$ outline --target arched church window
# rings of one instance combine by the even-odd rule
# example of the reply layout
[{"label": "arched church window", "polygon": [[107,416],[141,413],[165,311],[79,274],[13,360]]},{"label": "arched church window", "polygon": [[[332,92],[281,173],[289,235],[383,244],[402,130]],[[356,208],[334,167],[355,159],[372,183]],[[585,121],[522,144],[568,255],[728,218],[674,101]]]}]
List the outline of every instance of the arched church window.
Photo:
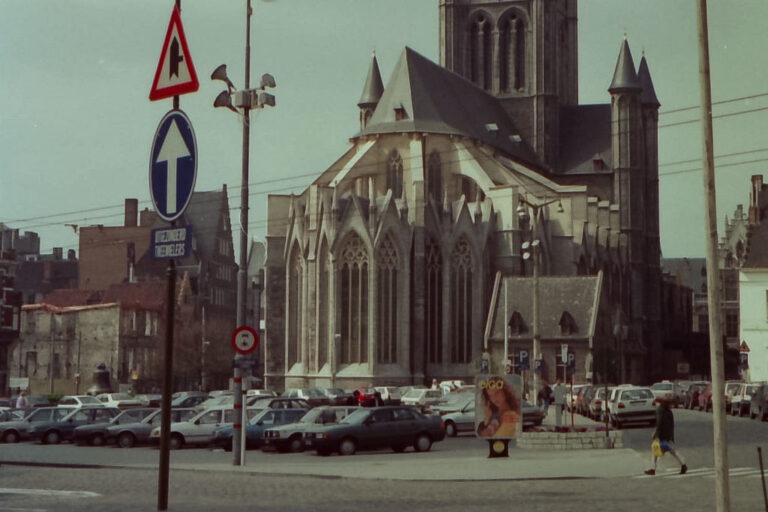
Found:
[{"label": "arched church window", "polygon": [[318,284],[317,293],[318,315],[317,352],[318,369],[321,369],[328,359],[328,350],[329,308],[330,298],[329,294],[330,260],[328,253],[327,241],[323,238],[320,254],[318,268]]},{"label": "arched church window", "polygon": [[442,363],[442,294],[443,290],[442,273],[442,260],[440,248],[435,239],[430,237],[427,242],[425,264],[425,300],[426,304],[425,335],[428,363]]},{"label": "arched church window", "polygon": [[472,281],[472,256],[470,247],[466,238],[462,237],[456,244],[451,256],[451,273],[452,329],[452,355],[451,359],[453,363],[466,363],[470,361],[472,356],[472,294],[473,290]]},{"label": "arched church window", "polygon": [[390,236],[387,236],[379,248],[376,262],[377,266],[378,290],[377,312],[378,320],[378,362],[383,363],[395,363],[397,359],[397,327],[398,323],[397,300],[397,280],[398,256],[396,248]]},{"label": "arched church window", "polygon": [[439,153],[435,151],[431,153],[428,162],[428,180],[429,198],[439,204],[442,200],[442,184],[441,163]]},{"label": "arched church window", "polygon": [[403,180],[403,166],[402,159],[397,150],[392,150],[389,156],[387,166],[387,182],[386,184],[388,189],[392,190],[393,197],[398,198],[402,198]]},{"label": "arched church window", "polygon": [[481,13],[472,18],[467,32],[469,53],[469,76],[470,80],[480,87],[486,89],[490,89],[492,82],[492,27],[490,22],[485,14]]},{"label": "arched church window", "polygon": [[298,243],[294,243],[291,253],[289,267],[288,300],[288,349],[287,360],[289,368],[300,360],[300,350],[302,339],[302,327],[303,301],[302,293],[303,289],[303,261]]},{"label": "arched church window", "polygon": [[341,307],[341,323],[340,328],[341,340],[341,364],[367,362],[368,320],[368,254],[365,246],[359,235],[351,234],[342,247],[340,255]]},{"label": "arched church window", "polygon": [[526,37],[525,25],[522,19],[515,14],[511,14],[502,18],[499,24],[499,46],[498,63],[501,92],[512,92],[521,90],[525,88],[525,69],[526,51],[525,47]]}]

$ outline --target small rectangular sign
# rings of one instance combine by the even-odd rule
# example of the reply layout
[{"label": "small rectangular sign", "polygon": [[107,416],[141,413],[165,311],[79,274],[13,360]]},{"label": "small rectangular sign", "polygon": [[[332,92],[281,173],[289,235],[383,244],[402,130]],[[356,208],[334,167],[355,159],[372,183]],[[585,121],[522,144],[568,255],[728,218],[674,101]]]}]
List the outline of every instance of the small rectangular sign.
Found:
[{"label": "small rectangular sign", "polygon": [[253,359],[243,358],[241,359],[233,359],[233,368],[248,369],[254,369],[258,368],[259,364],[259,359]]},{"label": "small rectangular sign", "polygon": [[191,251],[191,233],[190,226],[175,228],[163,228],[152,230],[151,234],[150,249],[153,258],[158,259],[183,258],[188,257]]},{"label": "small rectangular sign", "polygon": [[13,389],[17,388],[24,389],[29,389],[29,377],[9,377],[9,388]]}]

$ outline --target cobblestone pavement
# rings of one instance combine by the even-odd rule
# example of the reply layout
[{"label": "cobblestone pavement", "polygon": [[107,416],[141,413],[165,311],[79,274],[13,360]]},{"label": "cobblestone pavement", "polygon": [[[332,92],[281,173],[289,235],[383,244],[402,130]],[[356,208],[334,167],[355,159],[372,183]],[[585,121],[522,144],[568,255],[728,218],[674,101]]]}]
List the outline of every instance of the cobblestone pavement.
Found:
[{"label": "cobblestone pavement", "polygon": [[[712,510],[714,497],[712,480],[702,476],[684,478],[560,480],[513,482],[408,482],[385,480],[376,481],[352,479],[270,476],[254,476],[224,473],[210,474],[197,471],[176,471],[171,475],[169,510],[190,512],[235,511],[325,512],[366,511],[433,511],[448,512],[517,510],[535,512],[557,512],[674,511]],[[19,467],[0,466],[0,512],[65,511],[156,511],[157,472],[151,471],[112,469],[108,470]],[[760,478],[732,478],[732,511],[759,511],[763,505]],[[55,495],[29,494],[25,489],[69,492]],[[82,494],[83,491],[99,494],[94,496]]]}]

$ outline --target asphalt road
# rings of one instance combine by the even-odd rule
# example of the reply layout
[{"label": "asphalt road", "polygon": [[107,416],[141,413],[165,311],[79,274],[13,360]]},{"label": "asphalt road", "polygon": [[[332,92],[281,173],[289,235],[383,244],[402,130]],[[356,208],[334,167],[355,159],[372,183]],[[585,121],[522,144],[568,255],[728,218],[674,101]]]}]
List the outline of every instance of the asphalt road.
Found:
[{"label": "asphalt road", "polygon": [[[711,414],[675,409],[677,446],[688,462],[690,473],[681,477],[673,459],[665,456],[656,477],[639,476],[623,478],[512,481],[436,482],[242,474],[222,472],[174,470],[171,475],[170,510],[196,511],[229,510],[319,511],[406,510],[453,512],[475,510],[499,510],[599,512],[621,510],[666,511],[714,509],[714,483]],[[144,469],[96,469],[1,465],[0,470],[0,512],[23,511],[114,511],[156,510],[157,471]],[[768,424],[744,418],[728,417],[732,511],[758,511],[764,509],[756,446],[768,438]],[[70,445],[48,446],[21,443],[14,445],[0,444],[0,461],[25,460],[40,463],[113,465],[118,464],[157,464],[158,450],[151,448],[78,447]],[[432,455],[439,466],[441,459],[461,453],[475,456],[486,452],[486,446],[470,436],[435,443]],[[201,449],[183,449],[172,453],[172,463],[231,463],[231,453]],[[625,429],[625,443],[644,457],[649,456],[651,428]],[[321,464],[327,459],[309,454],[279,454],[248,451],[247,464],[268,464],[271,457],[298,457]],[[349,457],[349,463],[377,464],[375,454]],[[565,452],[563,456],[578,457],[580,452]]]}]

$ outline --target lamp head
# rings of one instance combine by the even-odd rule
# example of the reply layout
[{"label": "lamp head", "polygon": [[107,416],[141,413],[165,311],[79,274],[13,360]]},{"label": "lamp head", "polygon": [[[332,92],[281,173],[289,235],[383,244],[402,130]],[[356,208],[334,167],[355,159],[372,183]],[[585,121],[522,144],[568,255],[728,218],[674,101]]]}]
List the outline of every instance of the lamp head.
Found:
[{"label": "lamp head", "polygon": [[561,201],[559,200],[558,199],[557,213],[564,213],[564,208]]},{"label": "lamp head", "polygon": [[274,77],[270,74],[266,73],[262,75],[260,83],[260,88],[264,90],[265,87],[274,88],[276,85]]},{"label": "lamp head", "polygon": [[229,91],[222,91],[216,98],[213,104],[214,107],[225,107],[231,110],[236,113],[238,112],[236,108],[232,105],[231,96]]},{"label": "lamp head", "polygon": [[262,107],[267,106],[275,107],[275,96],[271,94],[261,91],[263,92],[259,92],[257,100],[258,100],[258,106]]},{"label": "lamp head", "polygon": [[219,66],[212,72],[211,77],[212,80],[220,80],[225,82],[230,90],[235,88],[233,84],[230,80],[227,75],[226,68],[226,63]]}]

